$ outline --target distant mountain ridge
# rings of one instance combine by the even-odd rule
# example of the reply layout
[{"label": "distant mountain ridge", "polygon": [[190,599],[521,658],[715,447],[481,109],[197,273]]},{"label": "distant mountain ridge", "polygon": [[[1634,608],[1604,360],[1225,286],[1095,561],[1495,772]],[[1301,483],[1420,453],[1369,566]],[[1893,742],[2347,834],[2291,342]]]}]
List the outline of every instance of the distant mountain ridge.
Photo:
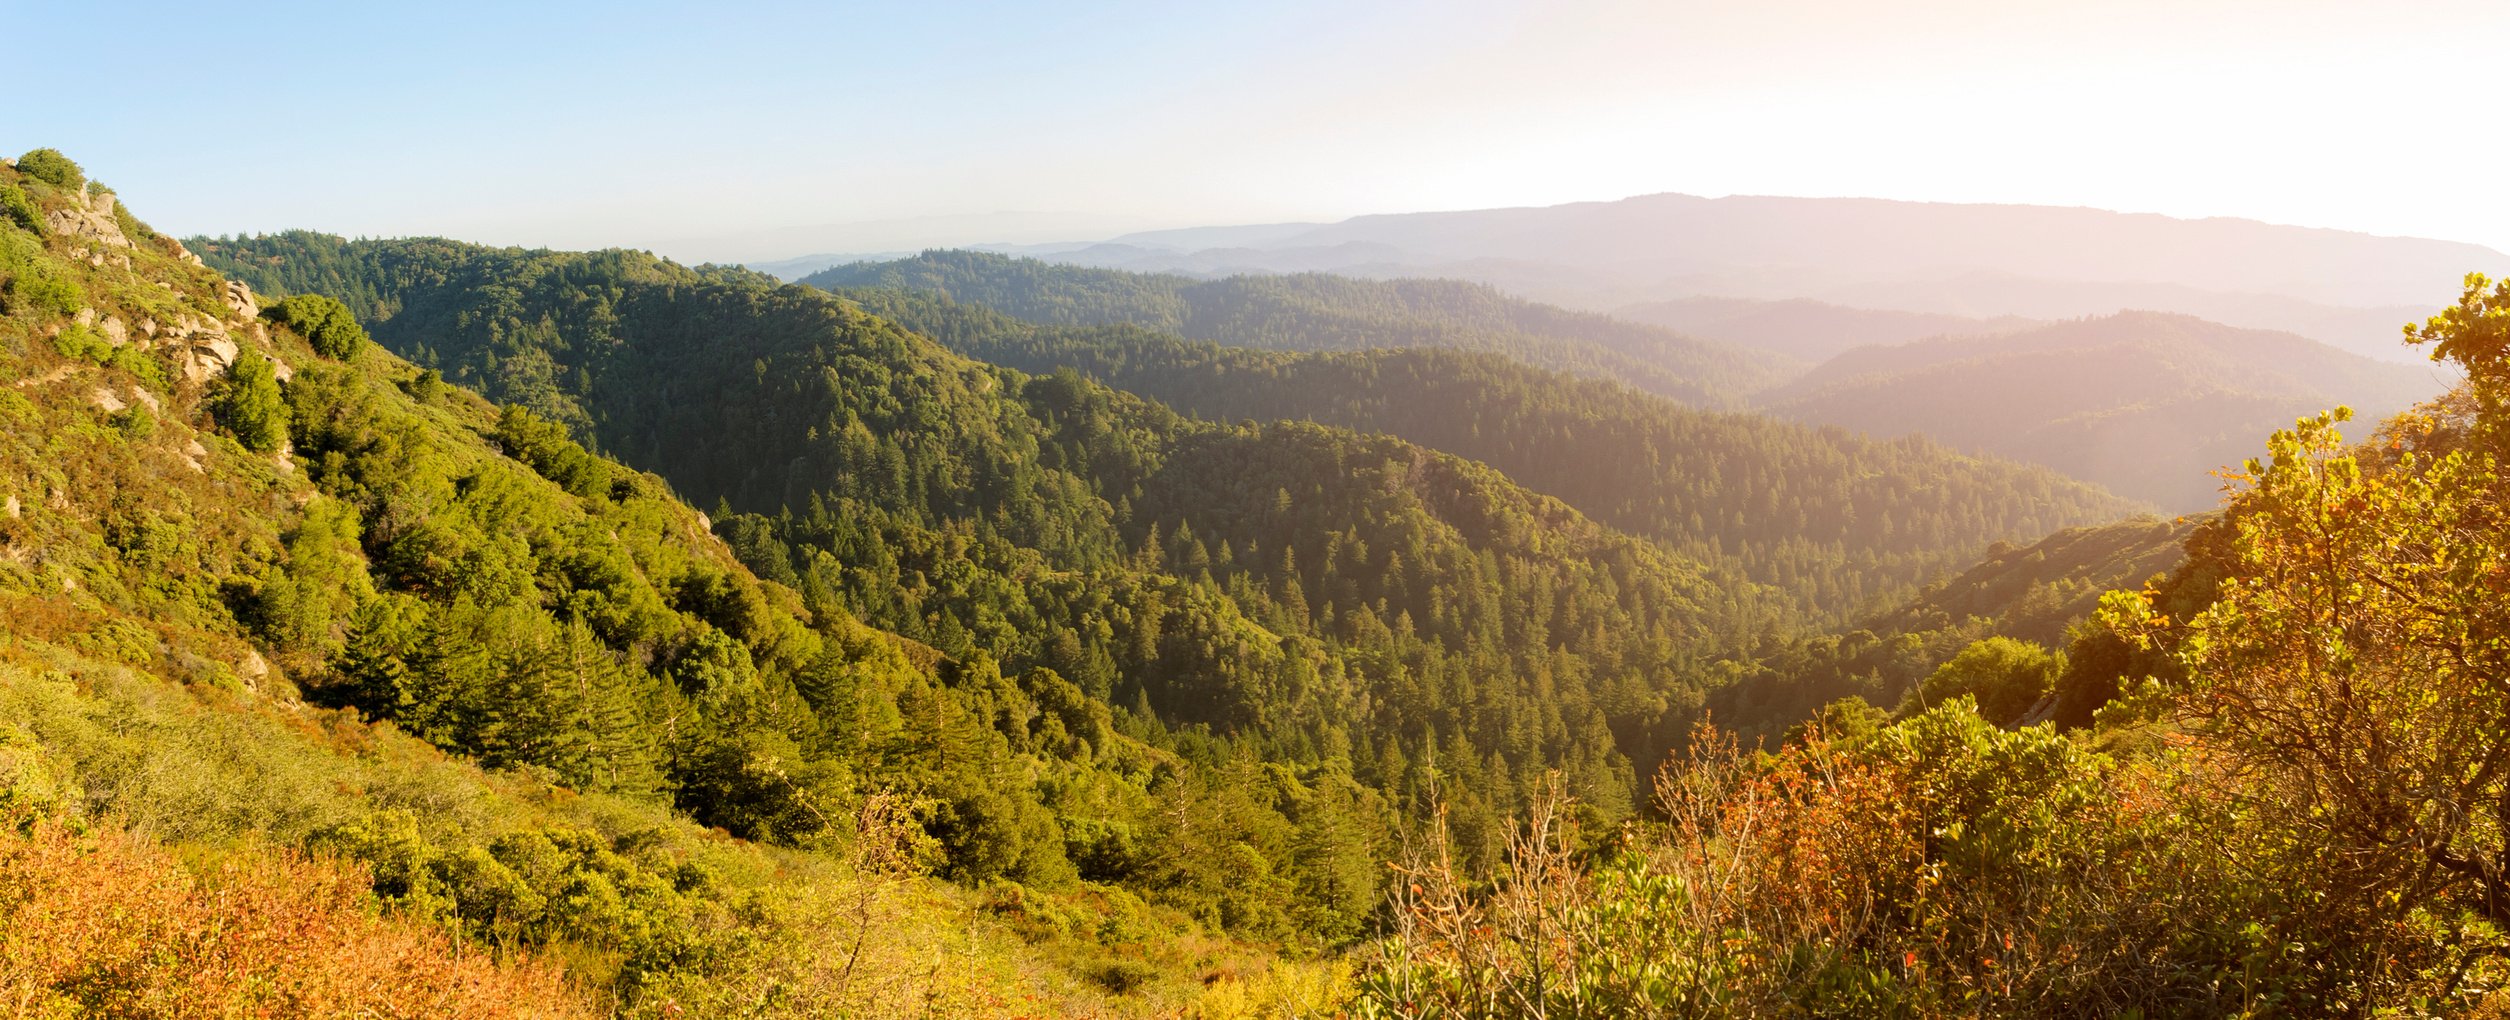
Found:
[{"label": "distant mountain ridge", "polygon": [[1451,277],[1488,283],[1535,300],[1595,311],[1700,296],[1773,300],[1806,298],[1854,307],[1979,317],[2067,318],[2141,308],[2188,313],[2243,327],[2289,330],[2382,360],[2410,361],[2396,327],[2416,313],[2454,299],[2454,283],[2469,271],[2510,271],[2510,256],[2479,245],[2220,218],[2194,219],[2073,207],[1909,202],[1878,199],[1660,195],[1558,206],[1374,215],[1325,224],[1289,223],[1147,231],[1084,244],[987,246],[989,250],[1095,267],[1204,276],[1318,271],[1365,277]]},{"label": "distant mountain ridge", "polygon": [[1533,365],[1616,382],[1699,406],[1736,406],[1744,394],[1778,383],[1803,367],[1792,358],[1700,340],[1664,328],[1514,299],[1488,286],[1455,280],[1419,279],[1377,280],[1313,273],[1200,280],[1175,274],[1102,270],[982,252],[944,250],[898,261],[837,266],[804,278],[803,284],[828,288],[885,287],[939,293],[1037,323],[1072,326],[1131,324],[1236,346],[1283,350],[1335,350],[1430,347],[1494,351]]}]

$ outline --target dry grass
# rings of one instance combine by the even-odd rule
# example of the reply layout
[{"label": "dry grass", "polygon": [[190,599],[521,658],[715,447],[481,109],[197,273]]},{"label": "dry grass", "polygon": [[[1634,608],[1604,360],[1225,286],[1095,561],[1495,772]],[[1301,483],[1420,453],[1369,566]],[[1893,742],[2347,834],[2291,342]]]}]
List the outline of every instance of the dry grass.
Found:
[{"label": "dry grass", "polygon": [[529,960],[502,960],[454,945],[434,932],[374,917],[363,909],[368,879],[358,870],[279,849],[254,848],[194,874],[164,851],[113,828],[80,834],[51,822],[21,822],[0,836],[0,1014],[12,1017],[108,1016],[141,1018],[250,1017],[566,1018],[593,1015],[552,966]]}]

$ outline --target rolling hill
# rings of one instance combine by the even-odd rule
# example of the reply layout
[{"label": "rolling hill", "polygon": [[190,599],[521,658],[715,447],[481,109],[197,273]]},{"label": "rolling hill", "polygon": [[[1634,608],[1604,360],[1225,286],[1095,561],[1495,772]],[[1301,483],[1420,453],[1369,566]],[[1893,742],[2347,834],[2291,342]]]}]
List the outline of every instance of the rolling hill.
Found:
[{"label": "rolling hill", "polygon": [[1279,352],[1222,347],[1133,327],[1039,326],[934,294],[892,290],[847,290],[843,295],[972,357],[1042,373],[1064,367],[1204,417],[1220,420],[1296,418],[1396,436],[1496,466],[1521,484],[1563,499],[1594,518],[1777,587],[1817,619],[1841,619],[1968,561],[1999,538],[2024,542],[2061,527],[2111,520],[2135,512],[2136,505],[2041,469],[1960,454],[1920,439],[1867,440],[1839,430],[1801,427],[1755,415],[1700,411],[1660,397],[1531,367],[1491,353],[1433,349]]},{"label": "rolling hill", "polygon": [[1700,297],[1632,305],[1613,310],[1614,317],[1654,324],[1739,347],[1787,355],[1816,364],[1859,346],[1898,344],[1944,335],[1981,335],[2017,331],[2035,325],[2035,321],[2012,316],[1988,320],[1948,314],[1846,307],[1807,299],[1757,301],[1744,299]]},{"label": "rolling hill", "polygon": [[1450,280],[1368,280],[1318,273],[1197,280],[1171,274],[1098,270],[976,252],[941,251],[897,262],[844,265],[809,276],[802,282],[819,287],[886,287],[936,292],[1035,322],[1059,325],[1131,324],[1234,346],[1288,350],[1436,347],[1493,351],[1533,365],[1618,382],[1699,406],[1731,406],[1746,393],[1772,384],[1801,368],[1792,359],[1694,339],[1673,331],[1509,298],[1486,286]]},{"label": "rolling hill", "polygon": [[[1410,763],[1426,752],[1479,764],[1439,780],[1458,817],[1504,818],[1536,775],[1559,769],[1600,811],[1630,811],[1641,766],[1679,737],[1726,654],[1742,654],[1763,630],[1786,628],[1787,600],[1658,544],[1611,529],[1484,466],[1405,441],[1298,422],[1216,424],[1066,373],[1029,374],[968,359],[826,292],[736,270],[688,269],[639,253],[492,249],[437,240],[361,241],[299,233],[199,242],[204,256],[279,294],[316,286],[348,296],[382,343],[579,433],[720,512],[717,529],[759,574],[799,590],[805,605],[841,611],[967,662],[1127,713],[1103,724],[1217,768],[1241,752],[1277,762],[1358,812],[1418,809],[1426,780]],[[1291,911],[1317,911],[1299,929],[1348,932],[1363,919],[1373,876],[1337,872],[1384,829],[1335,814],[1360,840],[1315,860],[1315,877],[1247,902],[1204,866],[1149,849],[1098,860],[1097,879],[1128,877],[1183,891],[1252,930],[1288,928]],[[1130,846],[1164,825],[1122,787],[1072,794],[1109,807],[1077,812],[1122,828]]]},{"label": "rolling hill", "polygon": [[2346,403],[2366,418],[2383,417],[2448,388],[2436,370],[2370,361],[2291,334],[2233,328],[2187,316],[2140,312],[2058,323],[2006,335],[1939,339],[1850,350],[1757,399],[1771,413],[1885,435],[1918,432],[1954,446],[2040,463],[2176,512],[2213,505],[2218,487],[2209,473],[2262,451],[2262,436],[2298,417]]}]

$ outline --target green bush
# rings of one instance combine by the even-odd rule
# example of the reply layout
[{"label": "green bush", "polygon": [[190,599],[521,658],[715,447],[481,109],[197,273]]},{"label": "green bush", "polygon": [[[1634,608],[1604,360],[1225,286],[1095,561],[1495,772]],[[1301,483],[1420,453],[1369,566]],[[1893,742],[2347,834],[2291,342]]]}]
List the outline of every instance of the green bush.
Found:
[{"label": "green bush", "polygon": [[5,220],[14,222],[27,230],[40,235],[44,230],[40,213],[24,190],[14,185],[0,184],[0,215],[4,215]]},{"label": "green bush", "polygon": [[111,345],[91,330],[73,322],[62,329],[51,338],[55,349],[61,356],[100,363],[110,358],[112,353]]},{"label": "green bush", "polygon": [[84,186],[85,180],[82,168],[59,151],[51,148],[37,148],[18,158],[17,167],[19,172],[61,188],[76,189]]},{"label": "green bush", "polygon": [[229,371],[224,390],[216,404],[216,419],[247,449],[265,453],[277,450],[288,438],[289,412],[270,362],[256,354],[248,352],[240,355]]},{"label": "green bush", "polygon": [[12,313],[23,311],[45,312],[65,316],[73,314],[85,303],[85,291],[77,284],[44,264],[31,265],[13,277],[8,284],[5,309]]},{"label": "green bush", "polygon": [[303,294],[281,301],[271,309],[271,316],[307,338],[319,354],[337,360],[344,360],[354,355],[368,340],[368,334],[341,302],[320,294]]},{"label": "green bush", "polygon": [[1911,695],[1904,713],[1964,697],[1975,698],[1977,713],[1993,722],[2010,725],[2017,722],[2051,691],[2057,678],[2066,671],[2066,657],[2035,643],[1995,636],[1971,644],[1925,679]]}]

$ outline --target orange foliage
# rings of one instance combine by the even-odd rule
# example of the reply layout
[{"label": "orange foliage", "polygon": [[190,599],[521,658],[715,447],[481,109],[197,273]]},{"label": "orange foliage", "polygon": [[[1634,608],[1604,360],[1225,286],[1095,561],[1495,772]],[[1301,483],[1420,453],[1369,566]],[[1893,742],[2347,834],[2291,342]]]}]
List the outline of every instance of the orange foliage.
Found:
[{"label": "orange foliage", "polygon": [[376,918],[363,909],[368,879],[352,868],[278,849],[256,848],[195,877],[165,851],[116,829],[79,836],[50,821],[0,828],[0,1016],[84,1015],[147,1018],[329,1016],[436,1018],[561,1018],[593,1015],[590,1007],[564,985],[556,968],[533,961],[502,961],[452,944],[436,932]]}]

